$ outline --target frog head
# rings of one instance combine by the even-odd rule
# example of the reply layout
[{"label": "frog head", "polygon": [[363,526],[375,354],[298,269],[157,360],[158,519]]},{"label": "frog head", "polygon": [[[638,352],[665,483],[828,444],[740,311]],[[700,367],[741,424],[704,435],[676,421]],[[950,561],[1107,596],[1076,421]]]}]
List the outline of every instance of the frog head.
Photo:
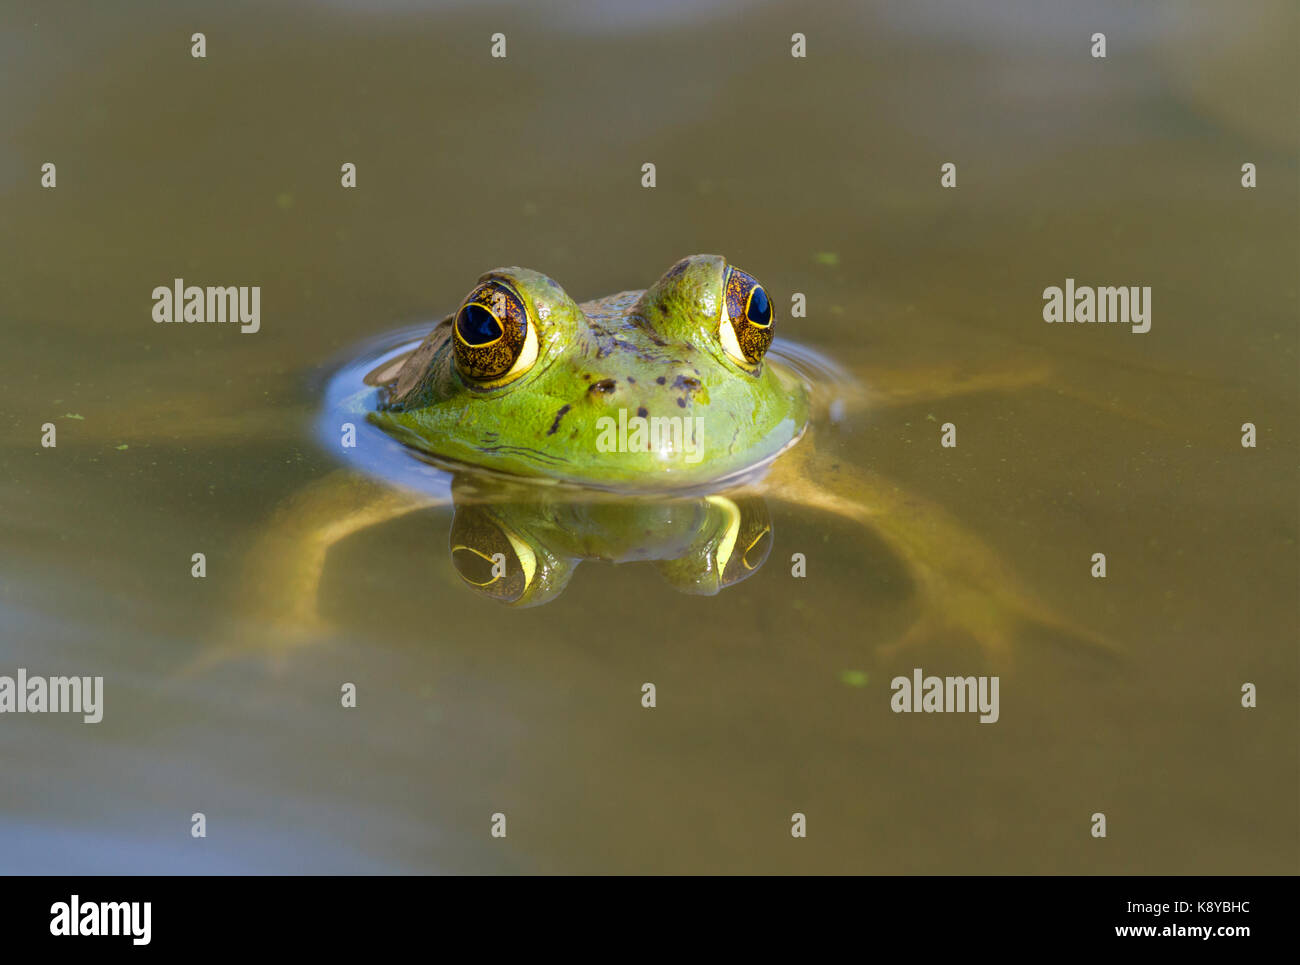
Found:
[{"label": "frog head", "polygon": [[483,275],[453,313],[399,367],[372,381],[384,386],[381,406],[369,417],[396,438],[422,451],[460,465],[600,487],[657,489],[699,485],[762,465],[799,438],[807,419],[806,388],[794,374],[766,357],[777,327],[773,303],[758,280],[716,255],[696,255],[678,262],[647,290],[623,292],[579,305],[551,278],[524,268],[501,268]]}]

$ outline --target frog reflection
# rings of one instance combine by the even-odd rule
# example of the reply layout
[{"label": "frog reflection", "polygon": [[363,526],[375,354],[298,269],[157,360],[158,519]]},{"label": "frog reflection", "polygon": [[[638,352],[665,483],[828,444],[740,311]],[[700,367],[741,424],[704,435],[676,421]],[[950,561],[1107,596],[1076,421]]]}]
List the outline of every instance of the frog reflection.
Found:
[{"label": "frog reflection", "polygon": [[657,498],[597,494],[558,487],[528,487],[483,477],[457,476],[452,489],[455,512],[449,535],[450,558],[463,583],[478,594],[512,607],[531,607],[550,602],[562,593],[581,562],[589,560],[613,563],[648,562],[673,586],[685,594],[712,595],[749,577],[761,567],[772,549],[772,523],[764,498],[744,491],[691,497]]}]

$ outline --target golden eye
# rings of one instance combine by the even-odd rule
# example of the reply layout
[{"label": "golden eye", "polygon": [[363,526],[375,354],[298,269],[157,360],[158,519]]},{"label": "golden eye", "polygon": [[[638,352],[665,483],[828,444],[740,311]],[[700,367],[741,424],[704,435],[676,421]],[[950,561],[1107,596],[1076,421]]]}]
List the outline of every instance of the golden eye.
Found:
[{"label": "golden eye", "polygon": [[516,293],[502,283],[494,281],[482,284],[467,297],[454,318],[453,350],[457,368],[466,379],[488,387],[503,384],[526,372],[536,361],[538,349],[537,334],[523,302]]},{"label": "golden eye", "polygon": [[731,357],[746,368],[753,368],[760,363],[774,336],[774,311],[766,292],[756,279],[739,269],[729,267],[726,283],[723,312],[719,327],[719,336],[724,348]]}]

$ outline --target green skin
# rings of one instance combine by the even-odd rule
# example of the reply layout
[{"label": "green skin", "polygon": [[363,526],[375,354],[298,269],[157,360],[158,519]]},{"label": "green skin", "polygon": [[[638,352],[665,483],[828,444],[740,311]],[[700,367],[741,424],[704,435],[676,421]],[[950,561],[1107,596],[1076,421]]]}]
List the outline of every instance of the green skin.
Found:
[{"label": "green skin", "polygon": [[[767,463],[800,438],[808,419],[807,389],[792,372],[766,358],[753,368],[740,364],[725,351],[719,333],[728,264],[721,256],[696,255],[679,262],[648,290],[625,292],[577,305],[551,278],[523,268],[498,269],[482,277],[507,283],[523,299],[539,342],[536,364],[508,384],[484,389],[459,374],[452,349],[452,317],[443,320],[412,354],[369,375],[366,381],[384,388],[384,405],[368,418],[402,442],[455,464],[528,477],[541,477],[600,488],[656,490],[696,486],[735,476]],[[646,432],[642,449],[604,451],[613,435],[603,417],[619,420],[620,411],[649,420],[674,418],[685,432],[698,429],[696,452],[685,446],[652,448]]]}]

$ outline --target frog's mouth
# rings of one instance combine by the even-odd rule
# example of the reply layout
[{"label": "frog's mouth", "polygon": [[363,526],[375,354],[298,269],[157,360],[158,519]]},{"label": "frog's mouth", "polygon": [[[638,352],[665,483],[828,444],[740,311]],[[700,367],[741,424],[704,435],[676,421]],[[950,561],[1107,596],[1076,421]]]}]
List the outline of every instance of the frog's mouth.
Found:
[{"label": "frog's mouth", "polygon": [[401,445],[407,456],[445,473],[483,476],[501,483],[511,483],[526,487],[545,487],[577,493],[604,494],[613,497],[642,496],[703,497],[725,490],[757,482],[780,456],[795,446],[805,435],[808,424],[806,420],[786,443],[778,449],[740,468],[703,479],[684,481],[680,479],[656,479],[650,482],[608,482],[597,480],[581,480],[555,475],[526,476],[435,454],[416,446]]}]

